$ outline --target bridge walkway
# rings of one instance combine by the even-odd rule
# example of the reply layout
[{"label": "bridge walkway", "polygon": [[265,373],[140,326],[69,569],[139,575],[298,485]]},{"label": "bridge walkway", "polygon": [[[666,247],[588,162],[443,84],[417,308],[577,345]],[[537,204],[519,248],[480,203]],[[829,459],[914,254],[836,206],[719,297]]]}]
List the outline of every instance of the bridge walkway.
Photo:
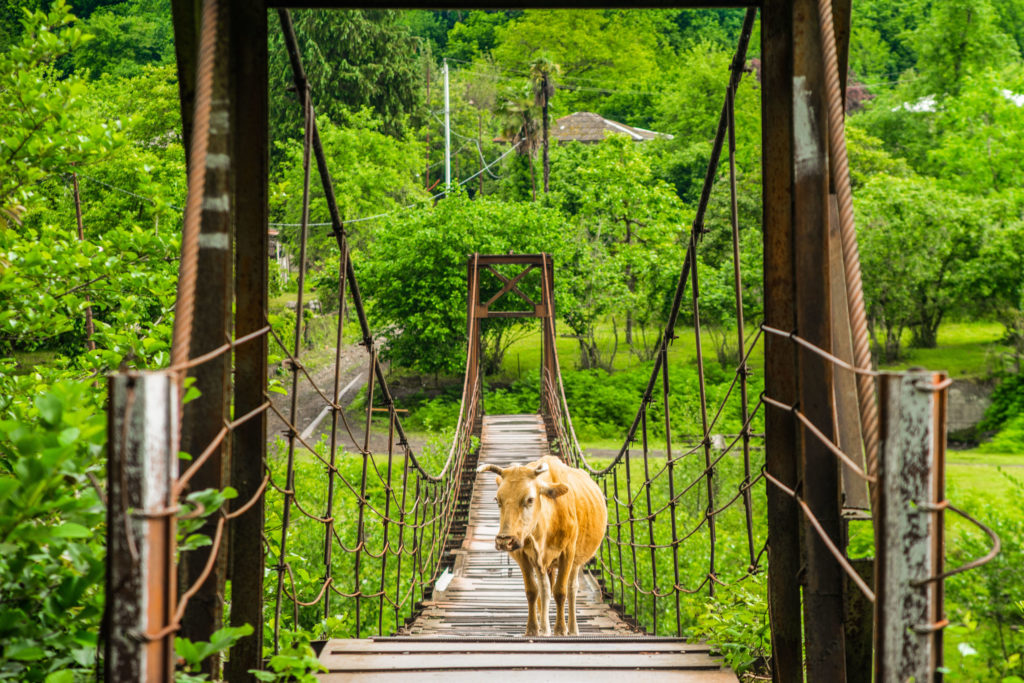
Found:
[{"label": "bridge walkway", "polygon": [[[592,576],[581,577],[577,608],[580,637],[523,637],[527,611],[519,565],[493,547],[499,523],[494,476],[478,476],[473,492],[467,533],[451,574],[442,575],[420,615],[397,636],[366,639],[333,640],[327,643],[319,659],[331,672],[320,676],[320,681],[481,681],[489,671],[500,681],[572,680],[601,681],[643,680],[688,683],[735,683],[736,677],[705,645],[674,638],[648,636],[632,627],[602,600],[600,588]],[[504,466],[532,461],[549,452],[544,424],[539,415],[495,415],[484,417],[479,462]]]}]

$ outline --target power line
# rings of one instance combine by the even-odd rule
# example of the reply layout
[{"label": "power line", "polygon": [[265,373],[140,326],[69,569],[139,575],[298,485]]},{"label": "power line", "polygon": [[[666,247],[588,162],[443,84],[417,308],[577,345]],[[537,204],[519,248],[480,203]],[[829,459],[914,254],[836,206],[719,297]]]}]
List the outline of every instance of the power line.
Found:
[{"label": "power line", "polygon": [[[521,140],[507,150],[501,155],[472,175],[458,182],[457,185],[464,185],[477,177],[502,160],[522,144]],[[420,203],[413,203],[392,211],[343,221],[346,225],[363,222],[389,216],[399,212],[414,208]],[[271,227],[301,227],[302,223],[267,223]],[[309,223],[307,227],[325,227],[334,225],[330,222],[319,222],[315,223]],[[448,191],[442,191],[430,197],[426,201],[432,201],[446,195]]]},{"label": "power line", "polygon": [[[79,177],[101,185],[111,190],[125,194],[155,205],[160,202],[152,198],[144,196],[123,188],[118,187],[96,178],[79,173]],[[458,185],[464,185],[485,172],[495,179],[501,178],[490,172],[490,168],[505,158],[523,142],[521,140],[472,175],[460,181]],[[403,211],[415,207],[418,203],[413,203],[392,211],[343,221],[346,224],[358,223],[388,216],[399,211]],[[267,225],[273,227],[300,227],[301,223],[278,223],[272,222]],[[309,227],[321,227],[332,226],[331,222],[321,222],[317,223],[308,223]],[[447,193],[443,191],[430,197],[425,201],[432,201],[443,196]],[[166,205],[180,213],[183,212],[183,208],[168,202]],[[431,168],[438,165],[444,161],[433,164]],[[465,150],[466,144],[459,151]],[[465,137],[460,135],[455,134],[459,137]],[[476,141],[467,137],[471,141]]]},{"label": "power line", "polygon": [[[106,182],[81,173],[79,173],[79,177],[101,185],[111,190],[135,197],[154,205],[158,205],[158,201],[151,198],[140,195],[136,193],[110,184]],[[179,212],[183,212],[183,208],[167,202],[166,205]]]},{"label": "power line", "polygon": [[[487,169],[486,164],[480,144],[478,139],[465,136],[460,134],[448,125],[447,127],[450,133],[463,140],[467,141],[467,145],[463,145],[463,150],[469,143],[473,143],[477,149],[481,164],[484,164],[484,168]],[[435,113],[431,112],[431,115],[443,125],[446,125]],[[488,170],[488,174],[494,179],[498,179],[498,176]]]},{"label": "power line", "polygon": [[[556,79],[558,85],[567,86],[577,90],[583,90],[614,94],[655,95],[658,91],[623,90],[608,86],[604,79],[576,75],[566,79]],[[466,73],[494,80],[501,80],[506,77],[479,70],[481,66],[478,62],[448,58],[452,61],[469,64],[474,68],[462,70]],[[506,74],[524,77],[530,77],[530,72],[497,65],[495,69]],[[580,85],[576,81],[587,81],[597,84],[601,87]]]}]

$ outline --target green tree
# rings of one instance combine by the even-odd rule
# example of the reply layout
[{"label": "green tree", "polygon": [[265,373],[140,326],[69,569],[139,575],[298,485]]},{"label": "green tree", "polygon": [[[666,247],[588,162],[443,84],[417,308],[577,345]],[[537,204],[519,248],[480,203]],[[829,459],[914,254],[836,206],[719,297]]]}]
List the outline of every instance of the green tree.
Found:
[{"label": "green tree", "polygon": [[53,64],[60,57],[83,44],[89,37],[74,24],[74,19],[63,0],[57,0],[48,12],[38,11],[25,16],[22,40],[0,55],[0,197],[0,223],[17,220],[33,200],[35,184],[53,172],[68,172],[72,165],[90,161],[109,152],[121,140],[115,129],[103,123],[90,122],[78,113],[86,91],[86,84],[76,76],[60,78]]},{"label": "green tree", "polygon": [[[568,260],[563,250],[572,237],[560,212],[534,203],[501,202],[490,198],[471,200],[458,188],[435,206],[395,215],[382,223],[366,254],[358,254],[356,266],[366,297],[374,303],[370,310],[375,330],[386,337],[382,356],[404,367],[431,373],[457,373],[463,370],[466,329],[466,259],[473,253],[526,253],[553,252],[558,281]],[[504,352],[522,321],[507,319],[487,320],[482,328],[484,370],[490,372],[500,367]],[[523,291],[539,302],[539,279],[531,276],[522,282]],[[498,290],[502,284],[494,279],[481,280],[483,301]]]},{"label": "green tree", "polygon": [[[292,12],[292,19],[317,113],[340,125],[347,124],[351,113],[369,106],[382,122],[385,134],[399,134],[406,128],[406,118],[416,111],[421,102],[420,83],[422,70],[417,55],[417,41],[399,20],[399,12],[393,10],[365,9],[329,11],[296,10]],[[272,30],[270,34],[270,53],[271,131],[274,138],[299,137],[301,130],[294,95],[286,95],[293,83],[289,61],[281,32]]]},{"label": "green tree", "polygon": [[998,22],[998,15],[991,0],[938,0],[932,4],[925,20],[914,31],[913,40],[918,58],[917,69],[922,77],[919,95],[959,94],[964,79],[977,71],[993,67],[1000,67],[1019,57],[1015,41]]},{"label": "green tree", "polygon": [[940,133],[935,147],[929,152],[928,159],[931,173],[958,190],[972,193],[985,194],[1024,187],[1024,64],[1019,63],[1002,70],[987,70],[963,77],[958,97],[946,98],[936,117],[936,126]]},{"label": "green tree", "polygon": [[859,77],[888,81],[895,80],[900,74],[916,65],[917,59],[913,38],[913,33],[926,13],[929,0],[916,6],[913,11],[909,11],[907,6],[883,0],[860,0],[852,5],[852,26],[850,64]]},{"label": "green tree", "polygon": [[984,203],[965,195],[941,189],[935,180],[921,177],[896,178],[880,175],[871,179],[856,198],[861,259],[868,317],[877,350],[886,359],[898,358],[903,331],[910,330],[912,346],[931,348],[936,345],[939,324],[950,314],[962,310],[976,300],[978,282],[989,280],[987,265],[978,258],[994,227],[987,219]]},{"label": "green tree", "polygon": [[[420,163],[418,144],[414,141],[387,136],[382,130],[383,124],[368,109],[348,115],[349,126],[334,125],[324,114],[318,117],[320,136],[332,175],[339,211],[344,221],[388,212],[428,198],[419,181]],[[283,240],[297,256],[298,250],[303,188],[302,143],[299,139],[276,143],[281,162],[271,186],[271,204],[273,220],[287,223],[282,229]],[[329,227],[310,228],[308,254],[312,263],[321,260],[325,255],[336,254],[336,244]],[[322,223],[330,221],[325,195],[314,166],[310,183],[311,222]],[[349,229],[355,236],[358,243],[364,243],[364,223],[355,223]]]},{"label": "green tree", "polygon": [[520,88],[513,87],[508,89],[503,93],[497,106],[497,111],[502,127],[502,135],[516,147],[516,156],[527,159],[531,188],[531,199],[536,202],[536,175],[534,167],[534,159],[540,140],[540,132],[532,98]]},{"label": "green tree", "polygon": [[448,32],[444,53],[449,59],[471,61],[479,57],[489,54],[496,44],[496,34],[498,28],[508,23],[513,15],[521,14],[521,12],[499,11],[470,11],[464,22],[460,20],[454,24]]},{"label": "green tree", "polygon": [[652,32],[644,30],[619,12],[590,10],[526,10],[522,16],[497,29],[497,44],[492,52],[495,61],[518,74],[527,75],[531,63],[538,57],[544,55],[561,66],[562,92],[559,99],[566,111],[596,110],[603,101],[608,89],[639,91],[646,87],[657,70],[658,37]]},{"label": "green tree", "polygon": [[[580,145],[567,146],[556,170],[556,180],[562,202],[593,241],[602,245],[613,272],[617,272],[625,294],[612,312],[624,319],[624,337],[627,344],[634,344],[634,324],[640,323],[640,333],[648,343],[642,345],[647,355],[654,349],[654,341],[646,338],[649,327],[661,322],[665,285],[678,270],[679,247],[688,218],[686,209],[668,184],[656,178],[642,146],[623,135],[611,135],[602,142],[585,148]],[[588,337],[591,330],[584,330],[581,336]]]},{"label": "green tree", "polygon": [[[672,134],[672,140],[655,140],[658,153],[653,163],[659,176],[671,183],[684,201],[690,204],[697,204],[703,184],[728,82],[732,51],[707,43],[701,43],[686,50],[680,57],[676,66],[665,76],[663,86],[654,101],[655,112],[654,127],[660,132]],[[752,74],[746,74],[737,91],[735,102],[737,145],[737,161],[740,169],[753,173],[760,168],[760,90]]]},{"label": "green tree", "polygon": [[85,31],[92,35],[93,39],[76,49],[71,60],[76,70],[88,70],[94,78],[106,73],[126,77],[137,75],[145,65],[172,64],[174,60],[173,31],[170,13],[162,0],[131,0],[115,4],[93,13],[82,24]]}]

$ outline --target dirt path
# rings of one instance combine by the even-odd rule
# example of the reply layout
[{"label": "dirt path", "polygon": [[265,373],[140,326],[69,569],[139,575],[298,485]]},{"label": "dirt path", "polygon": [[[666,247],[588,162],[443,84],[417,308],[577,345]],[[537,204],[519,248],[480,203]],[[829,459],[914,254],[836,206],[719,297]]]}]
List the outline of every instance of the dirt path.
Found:
[{"label": "dirt path", "polygon": [[[316,444],[323,436],[329,438],[332,421],[328,406],[320,392],[329,397],[334,390],[334,365],[332,359],[318,369],[307,368],[316,386],[311,383],[304,373],[299,372],[298,399],[295,426],[310,445]],[[338,419],[338,444],[350,451],[361,449],[365,436],[365,412],[352,409],[350,405],[367,381],[368,361],[365,349],[359,343],[343,346],[341,357],[340,389],[341,393],[339,404],[346,407],[345,413],[352,435],[346,430],[344,420]],[[271,393],[272,404],[286,417],[290,414],[291,404],[290,397],[292,382],[289,372],[281,377],[288,394]],[[379,427],[380,419],[370,430],[370,451],[383,454],[387,449],[387,427]],[[268,437],[272,443],[275,437],[287,439],[287,425],[271,410],[268,419]],[[418,452],[424,443],[422,438],[412,435],[409,440],[414,452]]]}]

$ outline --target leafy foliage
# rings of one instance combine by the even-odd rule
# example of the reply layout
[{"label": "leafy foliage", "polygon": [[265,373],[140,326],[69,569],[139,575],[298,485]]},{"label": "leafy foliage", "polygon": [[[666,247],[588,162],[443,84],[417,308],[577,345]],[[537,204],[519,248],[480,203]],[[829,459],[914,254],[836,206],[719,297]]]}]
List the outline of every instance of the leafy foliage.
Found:
[{"label": "leafy foliage", "polygon": [[878,351],[888,358],[898,357],[903,330],[910,330],[914,346],[935,347],[938,326],[945,316],[966,306],[975,299],[976,290],[973,286],[986,264],[978,260],[982,245],[993,228],[986,220],[982,204],[958,193],[940,190],[934,181],[924,178],[899,179],[879,176],[868,182],[858,199],[860,220],[859,237],[869,319]]},{"label": "leafy foliage", "polygon": [[[506,203],[487,199],[471,200],[462,192],[455,192],[432,209],[396,215],[384,221],[369,251],[356,265],[366,295],[375,302],[371,314],[376,329],[387,334],[383,356],[402,366],[427,372],[461,373],[464,356],[467,282],[465,264],[472,253],[538,253],[559,245],[568,250],[564,218],[556,211],[530,204]],[[495,319],[482,326],[484,351],[490,365],[498,365],[515,321]],[[481,281],[483,302],[499,290],[501,284],[494,278]],[[539,280],[523,284],[532,287],[534,301],[539,301]],[[559,248],[554,254],[555,263],[566,263]],[[396,282],[410,283],[408,287],[394,287]]]},{"label": "leafy foliage", "polygon": [[[324,115],[319,116],[318,123],[321,139],[330,168],[343,170],[332,174],[339,212],[343,220],[385,213],[428,198],[418,183],[419,162],[414,140],[390,137],[381,130],[382,123],[367,109],[351,114],[349,125],[337,126]],[[302,140],[288,140],[277,144],[277,150],[283,161],[278,175],[272,185],[272,210],[276,218],[287,224],[281,229],[282,239],[297,256],[299,249],[299,238],[303,191]],[[328,227],[310,228],[310,245],[307,252],[312,262],[324,262],[331,254],[337,254],[336,241]],[[310,222],[330,222],[330,217],[322,185],[312,161],[313,168],[310,183]],[[349,229],[358,236],[363,231],[364,225],[357,222]]]},{"label": "leafy foliage", "polygon": [[105,507],[88,479],[102,473],[96,461],[105,441],[105,420],[89,397],[91,386],[83,383],[60,383],[28,403],[9,405],[0,418],[0,592],[4,597],[0,604],[0,680],[41,681],[61,671],[89,672],[94,665],[97,645],[97,625],[103,610],[104,539]]},{"label": "leafy foliage", "polygon": [[67,171],[72,164],[85,162],[110,151],[119,139],[117,132],[106,124],[88,122],[77,114],[85,93],[85,84],[75,77],[60,78],[54,63],[59,57],[84,44],[88,35],[73,24],[74,18],[63,0],[57,0],[48,12],[38,11],[30,13],[24,18],[24,32],[21,42],[0,53],[0,187],[0,228],[5,222],[16,221],[32,198],[34,184],[54,171]]},{"label": "leafy foliage", "polygon": [[[292,19],[317,112],[340,126],[349,123],[351,114],[369,106],[382,121],[384,131],[390,134],[400,134],[406,124],[406,119],[419,105],[421,96],[417,87],[419,70],[415,42],[404,25],[399,23],[397,10],[365,9],[324,12],[300,10],[292,12]],[[293,124],[294,100],[284,95],[293,81],[281,31],[270,31],[270,92],[282,94],[271,98],[271,130],[275,139],[291,137],[301,129]]]}]

